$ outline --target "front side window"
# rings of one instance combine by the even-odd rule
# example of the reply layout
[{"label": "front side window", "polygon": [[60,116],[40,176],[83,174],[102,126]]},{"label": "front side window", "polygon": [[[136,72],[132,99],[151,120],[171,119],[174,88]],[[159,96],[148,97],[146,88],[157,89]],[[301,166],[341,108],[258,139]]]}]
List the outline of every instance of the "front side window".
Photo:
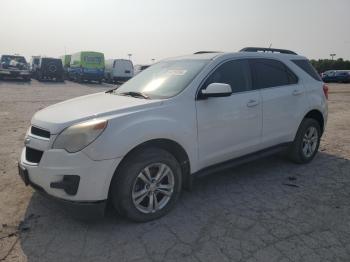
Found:
[{"label": "front side window", "polygon": [[122,85],[112,93],[121,95],[132,92],[141,93],[152,99],[163,99],[172,97],[178,94],[185,89],[209,61],[210,60],[175,60],[171,61],[165,61],[155,64],[138,74],[133,78]]},{"label": "front side window", "polygon": [[251,90],[251,78],[249,65],[247,60],[233,60],[224,63],[215,70],[209,77],[202,88],[206,88],[209,84],[214,83],[223,83],[228,84],[232,87],[232,92],[235,93],[247,91]]},{"label": "front side window", "polygon": [[272,87],[282,86],[296,84],[298,81],[298,79],[293,72],[289,69],[281,62],[276,60],[270,59],[252,59],[251,62],[252,67],[254,76],[253,79],[253,83],[254,89],[260,89]]}]

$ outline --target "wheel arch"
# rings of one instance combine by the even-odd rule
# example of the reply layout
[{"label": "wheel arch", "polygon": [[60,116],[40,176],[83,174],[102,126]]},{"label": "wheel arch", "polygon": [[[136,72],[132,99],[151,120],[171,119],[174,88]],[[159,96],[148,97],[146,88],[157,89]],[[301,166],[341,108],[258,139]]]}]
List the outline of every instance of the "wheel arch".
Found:
[{"label": "wheel arch", "polygon": [[[179,163],[181,167],[182,175],[182,184],[184,188],[190,190],[192,186],[192,180],[189,156],[185,149],[178,143],[174,140],[162,138],[163,139],[153,139],[142,143],[134,147],[123,157],[121,161],[118,165],[114,173],[111,182],[113,179],[117,179],[119,171],[123,164],[128,158],[131,155],[146,148],[154,147],[162,149],[167,151],[173,155]],[[108,195],[110,196],[110,191],[111,187],[109,185],[109,191]]]},{"label": "wheel arch", "polygon": [[324,125],[325,125],[324,121],[324,117],[322,113],[320,113],[322,112],[316,109],[312,109],[314,110],[311,110],[305,115],[303,119],[308,118],[314,119],[319,123],[321,130],[321,135],[323,134],[324,130]]}]

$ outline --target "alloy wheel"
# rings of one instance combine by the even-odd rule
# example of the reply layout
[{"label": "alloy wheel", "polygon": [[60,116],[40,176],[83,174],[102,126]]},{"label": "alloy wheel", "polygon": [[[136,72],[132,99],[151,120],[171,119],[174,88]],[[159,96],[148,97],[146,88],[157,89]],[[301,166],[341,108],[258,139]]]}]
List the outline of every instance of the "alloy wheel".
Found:
[{"label": "alloy wheel", "polygon": [[318,133],[316,128],[312,126],[310,126],[306,131],[303,138],[302,143],[302,151],[305,157],[307,158],[311,157],[314,153],[317,147],[318,141]]},{"label": "alloy wheel", "polygon": [[135,180],[132,190],[132,197],[133,203],[138,210],[143,213],[154,213],[164,208],[170,200],[174,190],[174,175],[172,171],[169,166],[163,163],[153,163],[146,166],[138,175]]}]

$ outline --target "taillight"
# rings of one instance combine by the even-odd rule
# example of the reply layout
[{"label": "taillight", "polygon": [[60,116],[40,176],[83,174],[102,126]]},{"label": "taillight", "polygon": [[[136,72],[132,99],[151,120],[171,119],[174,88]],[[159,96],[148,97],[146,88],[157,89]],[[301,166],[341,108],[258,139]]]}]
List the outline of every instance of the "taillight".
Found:
[{"label": "taillight", "polygon": [[328,86],[324,84],[323,87],[323,91],[326,98],[328,101],[328,97],[329,87]]}]

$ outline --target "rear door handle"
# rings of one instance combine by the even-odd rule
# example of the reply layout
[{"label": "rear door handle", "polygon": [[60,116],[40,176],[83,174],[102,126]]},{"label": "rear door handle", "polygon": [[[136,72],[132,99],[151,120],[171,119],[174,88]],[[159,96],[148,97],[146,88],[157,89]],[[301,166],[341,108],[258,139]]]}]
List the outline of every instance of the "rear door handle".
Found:
[{"label": "rear door handle", "polygon": [[301,90],[295,89],[293,92],[294,97],[295,96],[300,95],[304,92]]},{"label": "rear door handle", "polygon": [[258,105],[260,103],[256,100],[252,100],[254,99],[250,100],[247,102],[247,107],[253,107]]}]

